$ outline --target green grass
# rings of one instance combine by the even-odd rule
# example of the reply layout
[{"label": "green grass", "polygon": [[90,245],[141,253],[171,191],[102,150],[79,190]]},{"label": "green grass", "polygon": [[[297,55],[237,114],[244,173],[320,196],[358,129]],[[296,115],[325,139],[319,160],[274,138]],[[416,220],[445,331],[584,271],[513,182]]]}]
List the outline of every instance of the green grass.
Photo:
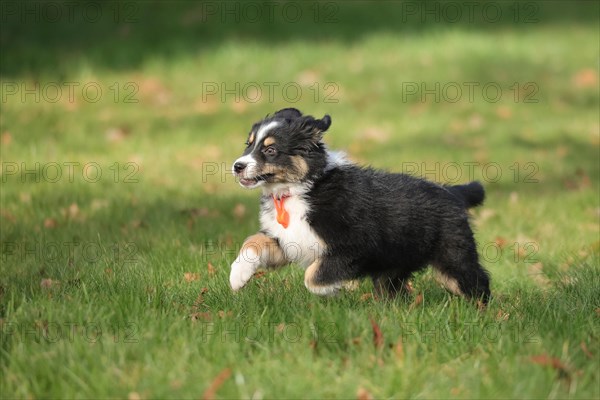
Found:
[{"label": "green grass", "polygon": [[[109,17],[97,22],[21,23],[12,16],[0,27],[2,101],[0,122],[2,175],[1,206],[0,342],[1,396],[6,398],[123,397],[314,398],[318,397],[521,398],[599,398],[600,300],[599,237],[598,4],[538,3],[536,24],[510,22],[438,23],[402,22],[401,3],[384,2],[375,7],[360,2],[337,3],[336,23],[316,24],[308,16],[295,25],[281,20],[260,24],[198,20],[202,11],[190,3],[138,3],[135,22],[115,24]],[[494,298],[486,311],[443,291],[426,271],[414,278],[414,298],[385,302],[372,299],[370,282],[334,298],[316,298],[303,287],[302,270],[294,266],[257,278],[236,295],[228,287],[228,270],[243,239],[258,229],[258,193],[242,190],[225,170],[241,152],[249,126],[266,114],[291,105],[318,116],[329,113],[334,123],[325,138],[330,147],[346,150],[356,161],[391,170],[411,170],[443,183],[456,175],[446,166],[458,164],[461,183],[472,177],[484,181],[488,200],[472,214],[483,262],[491,273]],[[499,102],[487,102],[479,89],[470,102],[465,91],[457,103],[405,95],[406,83],[433,87],[454,82],[464,89],[465,82],[494,83],[502,89]],[[236,103],[231,94],[221,101],[220,94],[203,99],[203,84],[214,82],[232,88],[255,82],[265,91],[260,101]],[[8,94],[13,86],[37,84],[43,88],[55,81],[65,89],[57,102]],[[296,82],[303,88],[300,100],[290,105],[278,89],[270,102],[264,82]],[[79,89],[91,81],[104,89],[99,102],[87,102]],[[529,81],[538,89],[534,103],[523,102]],[[129,81],[137,88],[135,104],[124,102]],[[326,82],[334,83],[336,103],[326,102]],[[73,101],[69,101],[65,82],[79,82]],[[380,328],[383,342],[375,346],[373,322]],[[111,87],[116,81],[120,89],[116,102]],[[515,102],[514,82],[521,89]],[[491,167],[503,173],[497,180]],[[320,89],[315,100],[312,83]]]}]

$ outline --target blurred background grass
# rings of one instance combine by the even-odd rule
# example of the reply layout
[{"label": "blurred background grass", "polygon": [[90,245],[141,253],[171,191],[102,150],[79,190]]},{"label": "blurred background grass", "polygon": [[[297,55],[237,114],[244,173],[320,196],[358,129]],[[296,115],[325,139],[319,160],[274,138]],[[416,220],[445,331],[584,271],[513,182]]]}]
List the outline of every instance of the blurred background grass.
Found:
[{"label": "blurred background grass", "polygon": [[[100,320],[110,324],[136,323],[142,346],[109,348],[113,359],[83,343],[60,342],[60,347],[8,335],[2,336],[2,364],[7,392],[23,397],[42,394],[119,395],[144,388],[147,397],[168,393],[191,397],[224,367],[237,363],[248,380],[248,388],[228,382],[222,392],[231,397],[250,396],[256,389],[269,396],[356,394],[356,381],[377,396],[492,397],[568,395],[597,398],[598,371],[579,347],[583,341],[597,354],[599,211],[598,189],[600,136],[598,78],[598,1],[512,2],[186,2],[7,2],[0,3],[0,81],[2,92],[0,120],[2,274],[0,278],[0,317],[4,326],[36,327],[48,322]],[[242,239],[257,229],[257,193],[242,190],[226,171],[240,152],[251,124],[266,114],[290,105],[317,116],[330,113],[334,123],[325,138],[330,147],[346,150],[354,160],[394,171],[407,170],[439,182],[483,180],[488,195],[485,206],[474,212],[477,237],[498,300],[491,313],[479,317],[468,305],[449,303],[426,275],[415,282],[427,299],[425,308],[364,303],[368,282],[355,294],[329,302],[305,295],[300,271],[291,269],[253,282],[241,297],[232,298],[227,285],[228,268]],[[479,349],[468,339],[406,348],[406,363],[430,362],[422,371],[407,372],[406,364],[382,366],[366,347],[348,353],[356,365],[328,390],[322,391],[307,380],[275,385],[268,376],[290,368],[335,380],[324,359],[308,351],[310,338],[229,348],[223,342],[194,348],[198,307],[212,319],[249,323],[259,314],[264,321],[298,321],[307,332],[316,322],[335,322],[339,341],[325,347],[325,357],[337,357],[371,339],[368,314],[378,313],[386,339],[401,335],[397,320],[437,325],[445,319],[494,321],[496,315],[512,314],[508,327],[533,318],[540,341],[522,350],[521,343],[492,341]],[[485,363],[485,383],[456,388],[451,381],[432,387],[428,375],[450,359],[457,366]],[[546,351],[571,366],[579,387],[557,384],[554,374],[532,369],[518,357]],[[174,378],[162,376],[164,363],[173,363],[175,351],[161,348],[163,339],[184,354],[175,369],[184,383],[173,386]],[[108,369],[131,367],[137,373],[117,379],[101,368],[82,371],[95,360]],[[482,89],[486,84],[500,89],[501,98],[494,102]],[[102,88],[97,102],[82,90],[85,85]],[[360,364],[383,368],[361,380]],[[209,289],[202,307],[196,304],[202,286]],[[74,247],[51,255],[52,243]],[[100,253],[85,254],[85,244],[99,245]],[[457,101],[445,84],[463,89]],[[48,165],[58,163],[62,175],[53,183],[55,171]],[[470,383],[480,377],[457,371]],[[259,357],[256,373],[248,354]],[[67,370],[51,368],[52,362],[70,366]],[[459,177],[446,165],[458,164]],[[88,177],[82,166],[95,164]],[[72,180],[66,163],[74,163]],[[471,100],[467,85],[475,85]],[[459,358],[473,350],[472,358]]]}]

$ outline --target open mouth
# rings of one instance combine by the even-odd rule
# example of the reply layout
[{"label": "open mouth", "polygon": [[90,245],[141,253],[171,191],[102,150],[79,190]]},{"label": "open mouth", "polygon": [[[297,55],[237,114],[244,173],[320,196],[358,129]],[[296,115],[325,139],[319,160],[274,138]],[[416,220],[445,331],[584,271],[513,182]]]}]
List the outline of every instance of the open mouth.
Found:
[{"label": "open mouth", "polygon": [[240,178],[239,182],[242,186],[247,187],[252,187],[260,183],[261,182],[265,181],[270,177],[274,175],[275,174],[262,174],[264,175],[259,175],[255,177],[251,178]]}]

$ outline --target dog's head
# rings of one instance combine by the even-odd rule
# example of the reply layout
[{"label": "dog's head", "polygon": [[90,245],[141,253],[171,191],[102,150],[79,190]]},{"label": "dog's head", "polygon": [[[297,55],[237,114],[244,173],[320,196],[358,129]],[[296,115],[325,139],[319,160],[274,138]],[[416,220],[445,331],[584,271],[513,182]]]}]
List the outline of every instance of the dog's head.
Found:
[{"label": "dog's head", "polygon": [[292,108],[287,108],[279,111],[254,124],[251,129],[246,142],[247,146],[242,156],[233,163],[233,171],[242,186],[246,188],[254,188],[265,185],[274,184],[301,184],[312,180],[325,169],[327,161],[327,154],[322,139],[323,134],[331,124],[331,119],[329,115],[325,115],[322,119],[316,119],[311,116],[304,116],[299,110]]}]

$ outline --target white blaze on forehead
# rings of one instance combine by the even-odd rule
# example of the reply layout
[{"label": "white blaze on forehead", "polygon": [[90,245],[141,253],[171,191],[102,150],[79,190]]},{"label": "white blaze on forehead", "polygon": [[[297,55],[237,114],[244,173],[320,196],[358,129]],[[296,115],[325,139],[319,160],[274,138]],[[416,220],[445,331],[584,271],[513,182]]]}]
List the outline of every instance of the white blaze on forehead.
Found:
[{"label": "white blaze on forehead", "polygon": [[254,143],[260,143],[268,133],[270,131],[280,125],[277,121],[271,121],[271,122],[265,125],[261,126],[257,132],[256,137]]},{"label": "white blaze on forehead", "polygon": [[[242,177],[247,178],[252,178],[256,176],[258,172],[257,167],[258,163],[255,157],[251,153],[241,157],[234,161],[232,168],[233,172],[235,176],[235,169],[234,167],[236,163],[241,163],[247,166],[246,167],[241,175]],[[253,146],[256,147],[258,143],[261,143],[262,141],[271,130],[279,126],[279,122],[275,121],[272,121],[267,124],[260,127],[256,134],[253,142]]]}]

